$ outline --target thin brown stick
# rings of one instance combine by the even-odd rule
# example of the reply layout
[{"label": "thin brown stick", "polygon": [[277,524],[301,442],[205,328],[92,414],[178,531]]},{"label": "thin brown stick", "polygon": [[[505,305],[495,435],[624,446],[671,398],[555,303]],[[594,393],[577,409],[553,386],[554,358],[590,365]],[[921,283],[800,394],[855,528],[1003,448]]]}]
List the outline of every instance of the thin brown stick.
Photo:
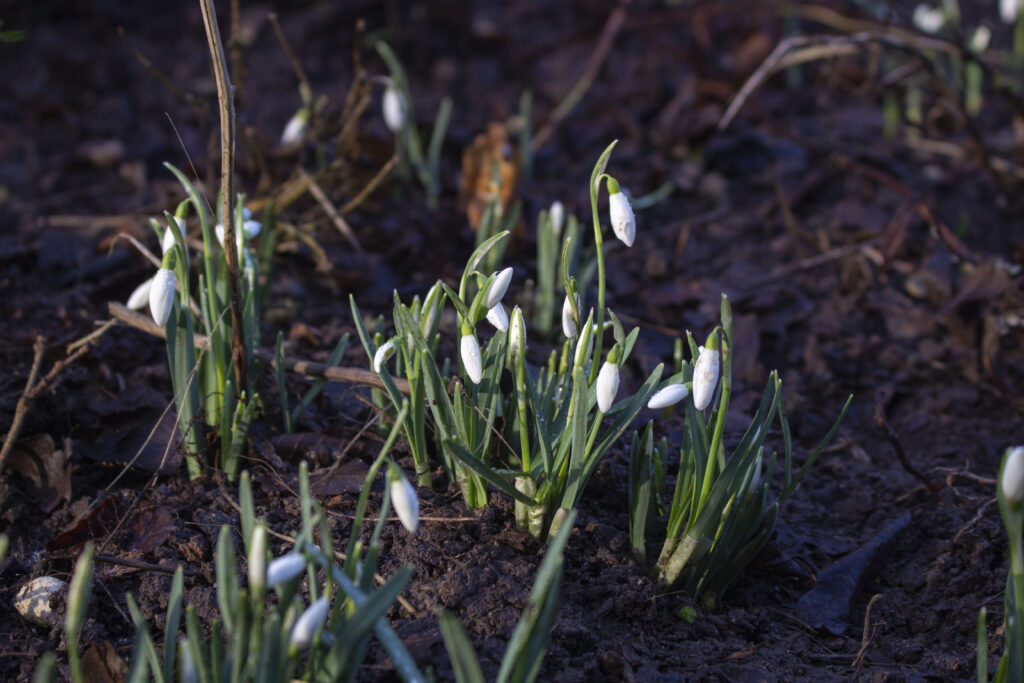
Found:
[{"label": "thin brown stick", "polygon": [[[172,567],[112,556],[106,555],[94,555],[94,561],[101,563],[130,567],[155,572],[169,574],[173,574],[177,571],[177,566]],[[192,577],[204,577],[201,571],[194,569],[182,567],[184,575]]]},{"label": "thin brown stick", "polygon": [[229,79],[225,56],[212,0],[200,0],[201,8],[217,87],[220,116],[221,168],[221,218],[225,233],[224,244],[228,274],[229,295],[232,323],[232,355],[239,396],[247,391],[246,347],[243,337],[242,306],[234,221],[232,207],[234,200],[234,180],[233,173],[235,138],[234,89]]},{"label": "thin brown stick", "polygon": [[152,61],[133,45],[129,41],[122,26],[117,26],[117,34],[143,69],[170,91],[174,95],[198,112],[205,114],[208,108],[208,104],[193,93],[186,90],[179,86],[166,74],[154,65]]},{"label": "thin brown stick", "polygon": [[[282,30],[276,13],[272,12],[268,14],[268,18],[274,30],[276,36],[291,64],[300,85],[300,93],[303,99],[303,104],[310,107],[310,115],[313,115],[312,87],[305,71],[286,38]],[[308,97],[309,101],[305,101]]]},{"label": "thin brown stick", "polygon": [[533,138],[531,148],[535,153],[547,142],[561,123],[571,112],[590,88],[607,57],[617,35],[625,22],[627,15],[627,7],[632,0],[621,0],[608,17],[600,37],[583,73]]},{"label": "thin brown stick", "polygon": [[338,211],[334,205],[319,186],[317,182],[303,169],[299,168],[301,178],[308,182],[308,189],[324,210],[335,226],[355,250],[360,255],[364,253],[360,244],[351,228]]},{"label": "thin brown stick", "polygon": [[886,404],[893,394],[894,388],[891,384],[879,388],[875,395],[875,413],[874,417],[876,424],[881,430],[895,451],[905,471],[906,471],[920,481],[929,491],[933,495],[938,495],[938,490],[932,482],[910,462],[898,433],[889,423],[886,416]]},{"label": "thin brown stick", "polygon": [[70,354],[80,347],[88,344],[96,340],[108,331],[116,322],[112,319],[103,322],[96,330],[68,344],[66,348],[66,353]]},{"label": "thin brown stick", "polygon": [[[386,389],[386,386],[377,374],[371,371],[357,368],[338,367],[301,359],[284,358],[284,369],[303,376],[331,381],[351,383]],[[150,318],[130,310],[118,302],[108,302],[108,312],[119,321],[156,337],[165,338],[165,329],[156,325]],[[255,357],[272,366],[276,363],[275,352],[265,349],[255,350]],[[393,381],[400,392],[406,394],[410,393],[409,385],[406,379],[394,377]],[[208,341],[206,335],[194,334],[194,341],[197,348],[204,347]]]},{"label": "thin brown stick", "polygon": [[872,608],[877,601],[883,597],[882,594],[875,594],[869,601],[866,609],[863,626],[861,646],[851,666],[858,673],[866,655],[871,639],[872,631],[870,621],[870,617]]},{"label": "thin brown stick", "polygon": [[345,204],[339,211],[340,214],[345,215],[356,209],[379,185],[390,173],[395,166],[398,160],[398,156],[392,156],[363,188],[359,193]]},{"label": "thin brown stick", "polygon": [[16,405],[15,413],[0,452],[0,472],[2,472],[5,461],[16,440],[28,410],[31,400],[30,395],[35,384],[45,347],[44,336],[38,335],[34,344],[34,356],[25,388]]}]

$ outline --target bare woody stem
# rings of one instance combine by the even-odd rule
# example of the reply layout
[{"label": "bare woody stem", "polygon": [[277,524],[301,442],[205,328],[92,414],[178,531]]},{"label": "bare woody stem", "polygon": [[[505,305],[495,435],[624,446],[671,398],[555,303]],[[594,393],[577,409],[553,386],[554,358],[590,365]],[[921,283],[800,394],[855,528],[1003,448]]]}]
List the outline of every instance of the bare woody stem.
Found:
[{"label": "bare woody stem", "polygon": [[236,385],[241,393],[247,390],[246,348],[243,336],[242,307],[235,230],[232,208],[234,199],[233,172],[235,139],[234,88],[229,79],[223,46],[212,0],[200,0],[201,8],[217,87],[220,118],[221,142],[221,220],[224,227],[224,247],[227,265],[232,328],[232,357],[235,370]]}]

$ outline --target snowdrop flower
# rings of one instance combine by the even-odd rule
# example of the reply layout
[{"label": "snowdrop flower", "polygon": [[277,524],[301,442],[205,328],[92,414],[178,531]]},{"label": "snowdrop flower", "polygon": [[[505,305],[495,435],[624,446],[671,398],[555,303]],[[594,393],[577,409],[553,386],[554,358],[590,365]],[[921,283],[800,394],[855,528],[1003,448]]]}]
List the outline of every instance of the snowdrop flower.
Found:
[{"label": "snowdrop flower", "polygon": [[1024,446],[1017,446],[1009,449],[1006,455],[1000,482],[1002,494],[1008,504],[1015,507],[1021,506],[1024,502]]},{"label": "snowdrop flower", "polygon": [[266,570],[266,583],[270,586],[275,586],[292,580],[299,577],[306,567],[306,559],[300,554],[292,552],[275,559],[271,561]]},{"label": "snowdrop flower", "polygon": [[379,374],[383,365],[396,353],[396,347],[393,340],[390,340],[376,349],[373,360],[373,367],[375,372]]},{"label": "snowdrop flower", "polygon": [[128,299],[126,306],[131,310],[141,310],[148,304],[153,278],[150,278],[141,284],[133,291]]},{"label": "snowdrop flower", "polygon": [[549,214],[552,230],[555,235],[560,235],[564,221],[564,206],[560,201],[556,201],[550,206]]},{"label": "snowdrop flower", "polygon": [[468,323],[463,323],[462,330],[462,335],[460,343],[460,353],[466,372],[470,379],[474,384],[479,384],[482,378],[482,360],[479,345]]},{"label": "snowdrop flower", "polygon": [[610,221],[616,237],[628,247],[631,247],[635,239],[636,225],[633,211],[625,195],[620,189],[618,182],[609,176],[608,181]]},{"label": "snowdrop flower", "polygon": [[280,140],[281,147],[289,147],[294,146],[302,142],[309,122],[309,112],[306,107],[302,107],[295,113],[287,123]]},{"label": "snowdrop flower", "polygon": [[987,49],[991,40],[991,29],[986,25],[982,24],[977,27],[971,35],[968,42],[968,49],[975,54],[983,54]]},{"label": "snowdrop flower", "polygon": [[404,476],[396,476],[390,480],[390,493],[393,505],[401,523],[409,533],[415,533],[418,523],[418,499],[414,487]]},{"label": "snowdrop flower", "polygon": [[[251,212],[247,209],[243,209],[243,221],[242,230],[236,233],[237,249],[241,250],[245,240],[253,239],[260,234],[262,225],[260,222],[251,219]],[[219,223],[215,225],[215,237],[223,248],[224,240],[225,230],[223,224]]]},{"label": "snowdrop flower", "polygon": [[509,318],[506,311],[500,303],[488,310],[486,318],[497,330],[503,332],[509,330]]},{"label": "snowdrop flower", "polygon": [[[572,338],[576,336],[578,330],[576,320],[573,314],[572,304],[567,293],[563,303],[561,319],[563,333],[566,338]],[[580,303],[579,296],[577,294],[576,301],[578,310]]]},{"label": "snowdrop flower", "polygon": [[1020,0],[1000,0],[999,5],[999,10],[1001,18],[1004,23],[1011,24],[1016,21]]},{"label": "snowdrop flower", "polygon": [[509,349],[513,357],[519,357],[524,351],[526,347],[526,330],[522,312],[518,305],[513,310],[511,318],[509,337]]},{"label": "snowdrop flower", "polygon": [[404,98],[393,83],[389,83],[385,91],[382,104],[384,121],[388,129],[393,133],[398,133],[403,128],[406,114],[406,106]]},{"label": "snowdrop flower", "polygon": [[313,642],[315,636],[322,627],[326,618],[329,605],[326,597],[321,597],[314,602],[298,618],[292,630],[290,638],[290,647],[294,650],[303,650],[308,648]]},{"label": "snowdrop flower", "polygon": [[647,405],[648,409],[659,409],[668,407],[674,405],[688,396],[690,392],[686,385],[681,383],[667,385],[652,396]]},{"label": "snowdrop flower", "polygon": [[176,282],[174,271],[162,266],[152,280],[149,292],[149,303],[152,316],[155,322],[161,327],[165,325],[170,316],[173,307]]},{"label": "snowdrop flower", "polygon": [[497,273],[496,273],[485,298],[484,304],[486,308],[492,309],[501,301],[507,290],[513,274],[513,269],[510,266]]},{"label": "snowdrop flower", "polygon": [[923,4],[918,4],[914,10],[912,18],[914,25],[920,30],[925,33],[934,34],[941,30],[946,20],[945,14],[941,8],[933,8]]},{"label": "snowdrop flower", "polygon": [[694,367],[693,378],[693,396],[696,410],[704,410],[711,401],[718,378],[719,366],[719,357],[718,350],[714,348],[707,348],[702,346],[699,350],[699,355]]},{"label": "snowdrop flower", "polygon": [[596,384],[596,395],[598,408],[601,413],[607,413],[612,405],[620,383],[620,376],[618,362],[618,346],[613,346],[597,377]]},{"label": "snowdrop flower", "polygon": [[268,539],[266,526],[261,522],[256,524],[253,529],[247,561],[248,580],[250,589],[256,591],[262,591],[266,584],[267,567],[266,558]]}]

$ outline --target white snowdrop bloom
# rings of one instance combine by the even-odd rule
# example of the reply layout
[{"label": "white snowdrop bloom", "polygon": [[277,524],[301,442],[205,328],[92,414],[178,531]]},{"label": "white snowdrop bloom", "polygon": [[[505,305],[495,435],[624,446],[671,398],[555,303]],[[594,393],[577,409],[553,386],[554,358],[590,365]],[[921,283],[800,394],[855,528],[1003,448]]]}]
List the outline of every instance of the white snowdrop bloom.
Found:
[{"label": "white snowdrop bloom", "polygon": [[393,505],[401,523],[409,533],[415,533],[418,525],[418,499],[414,487],[404,476],[390,480],[390,493]]},{"label": "white snowdrop bloom", "polygon": [[491,309],[501,301],[507,290],[513,274],[513,270],[510,266],[495,274],[493,280],[485,298],[484,304],[486,308]]},{"label": "white snowdrop bloom", "polygon": [[257,523],[253,529],[247,561],[248,582],[251,589],[256,590],[262,590],[266,584],[267,565],[266,558],[268,543],[267,527],[262,523]]},{"label": "white snowdrop bloom", "polygon": [[149,278],[137,287],[133,291],[128,299],[126,306],[132,310],[141,310],[148,304],[149,300],[150,290],[153,282],[153,278]]},{"label": "white snowdrop bloom", "polygon": [[306,561],[303,556],[295,552],[291,552],[275,559],[271,561],[266,570],[266,583],[270,586],[275,586],[292,580],[300,576],[306,567]]},{"label": "white snowdrop bloom", "polygon": [[489,323],[499,331],[503,332],[509,330],[509,318],[507,313],[502,305],[499,303],[493,307],[490,308],[486,316]]},{"label": "white snowdrop bloom", "polygon": [[647,405],[648,409],[660,409],[668,407],[677,403],[685,398],[689,395],[689,390],[685,384],[679,383],[675,383],[667,386],[655,393],[650,399]]},{"label": "white snowdrop bloom", "polygon": [[700,347],[698,358],[694,366],[693,381],[693,396],[696,410],[704,410],[711,401],[718,378],[719,366],[719,355],[717,349],[708,349],[704,347]]},{"label": "white snowdrop bloom", "polygon": [[382,104],[384,121],[388,129],[393,133],[397,133],[403,128],[406,114],[406,104],[403,96],[393,84],[389,84],[385,91]]},{"label": "white snowdrop bloom", "polygon": [[609,194],[609,205],[610,221],[616,237],[628,247],[631,247],[635,239],[636,226],[634,214],[627,197],[620,189],[618,182],[613,178],[609,177],[607,182]]},{"label": "white snowdrop bloom", "polygon": [[1004,23],[1011,24],[1015,22],[1019,8],[1020,0],[1000,0],[999,7],[1000,17]]},{"label": "white snowdrop bloom", "polygon": [[262,226],[261,222],[250,219],[245,219],[243,222],[243,229],[245,240],[252,240],[260,234]]},{"label": "white snowdrop bloom", "polygon": [[601,413],[607,413],[612,405],[619,386],[620,379],[618,363],[609,360],[604,363],[598,375],[596,382],[596,395],[598,408]]},{"label": "white snowdrop bloom", "polygon": [[987,49],[991,40],[991,29],[986,25],[982,24],[977,27],[971,35],[968,44],[969,50],[976,54],[984,53]]},{"label": "white snowdrop bloom", "polygon": [[474,384],[479,384],[482,378],[482,360],[479,345],[474,335],[470,332],[464,330],[460,343],[460,353],[466,372],[470,379]]},{"label": "white snowdrop bloom", "polygon": [[553,233],[560,236],[565,217],[563,204],[559,201],[554,201],[550,208],[549,213]]},{"label": "white snowdrop bloom", "polygon": [[224,238],[225,232],[223,224],[217,223],[214,228],[215,236],[217,240],[223,248],[224,242]]},{"label": "white snowdrop bloom", "polygon": [[915,7],[912,18],[914,25],[920,30],[925,33],[934,34],[941,30],[946,20],[945,15],[941,8],[933,8],[924,4],[920,4]]},{"label": "white snowdrop bloom", "polygon": [[280,140],[281,147],[289,147],[297,145],[303,141],[309,121],[309,112],[304,106],[295,113],[287,123]]},{"label": "white snowdrop bloom", "polygon": [[173,270],[161,267],[152,280],[149,292],[149,303],[152,316],[155,322],[162,327],[166,324],[173,308],[176,280]]},{"label": "white snowdrop bloom", "polygon": [[1007,502],[1013,505],[1021,505],[1024,501],[1024,446],[1017,446],[1009,449],[1003,469],[1000,484],[1003,495]]},{"label": "white snowdrop bloom", "polygon": [[522,312],[518,305],[513,310],[511,318],[509,338],[509,347],[513,357],[518,357],[526,349],[526,330]]},{"label": "white snowdrop bloom", "polygon": [[[563,333],[566,338],[572,338],[576,336],[578,330],[576,320],[573,315],[572,304],[567,294],[563,303],[561,319]],[[577,296],[576,303],[579,308],[579,297]]]},{"label": "white snowdrop bloom", "polygon": [[373,365],[374,371],[379,374],[383,365],[396,353],[396,347],[393,340],[390,340],[379,347],[374,354]]},{"label": "white snowdrop bloom", "polygon": [[321,597],[309,606],[297,619],[290,636],[290,644],[292,648],[299,650],[307,649],[313,642],[315,636],[324,624],[328,611],[329,605],[326,597]]}]

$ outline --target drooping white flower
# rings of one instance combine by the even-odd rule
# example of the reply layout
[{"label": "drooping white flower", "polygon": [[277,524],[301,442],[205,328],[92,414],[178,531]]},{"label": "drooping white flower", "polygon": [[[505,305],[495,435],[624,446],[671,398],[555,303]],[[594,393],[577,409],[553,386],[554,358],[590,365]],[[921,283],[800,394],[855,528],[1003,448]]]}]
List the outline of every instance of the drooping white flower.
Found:
[{"label": "drooping white flower", "polygon": [[657,392],[651,397],[647,405],[648,409],[660,409],[668,407],[677,403],[685,398],[689,395],[689,390],[685,384],[678,383],[668,385]]},{"label": "drooping white flower", "polygon": [[414,487],[405,477],[396,477],[390,481],[390,493],[393,505],[401,523],[409,533],[415,533],[418,523],[418,499]]},{"label": "drooping white flower", "polygon": [[621,191],[617,182],[610,177],[608,181],[609,193],[609,205],[610,221],[616,237],[628,247],[631,247],[635,240],[636,224],[633,211],[625,194]]},{"label": "drooping white flower", "polygon": [[718,350],[700,347],[698,358],[695,364],[693,375],[693,395],[695,406],[699,411],[705,409],[711,401],[718,378],[719,366],[719,357]]},{"label": "drooping white flower", "polygon": [[1018,506],[1024,503],[1024,446],[1017,446],[1009,449],[1006,455],[1006,460],[1003,469],[1000,484],[1003,495],[1007,502],[1012,505]]},{"label": "drooping white flower", "polygon": [[406,104],[403,96],[393,84],[389,84],[384,92],[382,105],[384,121],[388,129],[393,133],[398,133],[403,127],[405,121],[406,111]]},{"label": "drooping white flower", "polygon": [[470,379],[474,384],[479,384],[482,378],[482,360],[479,345],[473,333],[464,328],[460,343],[460,353],[466,372]]},{"label": "drooping white flower", "polygon": [[161,267],[152,280],[149,293],[149,303],[152,316],[155,322],[161,327],[165,325],[171,313],[174,301],[176,280],[173,270]]},{"label": "drooping white flower", "polygon": [[249,586],[253,590],[261,590],[266,586],[267,565],[266,558],[268,542],[268,538],[266,526],[262,522],[258,522],[253,529],[247,561],[247,569]]},{"label": "drooping white flower", "polygon": [[999,7],[1000,17],[1004,23],[1011,24],[1015,22],[1019,8],[1019,0],[1000,0]]},{"label": "drooping white flower", "polygon": [[601,413],[607,413],[614,401],[615,396],[619,387],[620,377],[618,363],[609,360],[604,363],[598,375],[596,382],[596,396],[598,408]]},{"label": "drooping white flower", "polygon": [[513,269],[508,267],[497,273],[496,273],[485,298],[484,304],[486,308],[491,309],[499,303],[505,294],[507,290],[513,274]]},{"label": "drooping white flower", "polygon": [[509,345],[510,351],[513,357],[517,357],[526,349],[526,330],[522,312],[518,305],[513,310],[511,318],[509,337]]},{"label": "drooping white flower", "polygon": [[379,374],[383,365],[396,353],[396,348],[393,340],[389,340],[389,341],[377,348],[377,349],[374,355],[373,364],[374,371]]},{"label": "drooping white flower", "polygon": [[509,330],[509,318],[507,313],[502,305],[498,302],[494,307],[490,308],[486,316],[489,323],[499,331],[503,332]]},{"label": "drooping white flower", "polygon": [[[561,319],[563,333],[565,337],[570,339],[576,336],[578,329],[576,320],[573,314],[572,304],[567,293],[563,303]],[[576,301],[578,309],[580,304],[578,295]]]},{"label": "drooping white flower", "polygon": [[559,200],[552,203],[549,212],[549,216],[553,233],[557,236],[561,234],[564,221],[564,206]]},{"label": "drooping white flower", "polygon": [[281,147],[289,147],[297,145],[303,141],[309,121],[309,112],[306,107],[302,107],[295,113],[287,123],[280,140]]},{"label": "drooping white flower", "polygon": [[300,554],[292,552],[274,559],[270,562],[266,571],[266,584],[273,587],[292,580],[300,576],[306,567],[306,559]]},{"label": "drooping white flower", "polygon": [[941,30],[946,20],[946,16],[942,9],[937,7],[933,8],[925,4],[920,4],[915,7],[912,18],[914,25],[920,30],[925,33],[934,34]]},{"label": "drooping white flower", "polygon": [[302,650],[307,648],[312,644],[317,632],[323,627],[328,611],[329,605],[326,597],[321,597],[311,604],[297,619],[290,636],[290,645],[293,649]]},{"label": "drooping white flower", "polygon": [[140,310],[148,304],[151,287],[154,278],[149,278],[137,287],[133,291],[128,299],[126,306],[132,310]]}]

